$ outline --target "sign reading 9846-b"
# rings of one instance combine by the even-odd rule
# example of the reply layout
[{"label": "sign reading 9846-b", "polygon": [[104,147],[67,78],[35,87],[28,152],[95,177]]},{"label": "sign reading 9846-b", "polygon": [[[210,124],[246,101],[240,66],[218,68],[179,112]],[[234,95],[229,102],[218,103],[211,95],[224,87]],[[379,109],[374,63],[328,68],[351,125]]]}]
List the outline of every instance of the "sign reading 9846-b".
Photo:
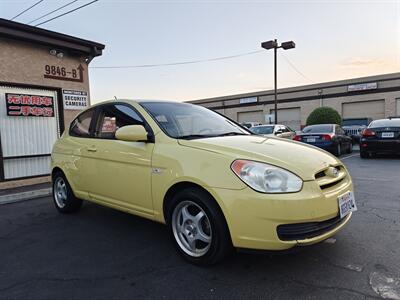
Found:
[{"label": "sign reading 9846-b", "polygon": [[45,65],[44,70],[44,78],[67,81],[82,82],[83,82],[83,74],[84,68],[80,63],[76,68],[72,68],[70,69],[62,66],[52,65]]}]

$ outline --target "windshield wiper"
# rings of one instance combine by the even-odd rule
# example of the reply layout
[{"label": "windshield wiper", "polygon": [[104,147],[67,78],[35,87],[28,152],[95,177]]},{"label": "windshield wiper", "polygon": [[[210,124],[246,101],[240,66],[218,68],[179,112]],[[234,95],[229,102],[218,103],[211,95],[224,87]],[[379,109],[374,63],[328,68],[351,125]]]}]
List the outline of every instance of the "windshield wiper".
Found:
[{"label": "windshield wiper", "polygon": [[243,135],[251,135],[249,134],[238,132],[227,132],[225,133],[220,134],[218,135],[214,135],[219,137],[224,136],[228,136]]},{"label": "windshield wiper", "polygon": [[196,134],[193,134],[189,135],[185,135],[176,137],[179,139],[193,139],[206,138],[213,137],[216,135],[206,135]]}]

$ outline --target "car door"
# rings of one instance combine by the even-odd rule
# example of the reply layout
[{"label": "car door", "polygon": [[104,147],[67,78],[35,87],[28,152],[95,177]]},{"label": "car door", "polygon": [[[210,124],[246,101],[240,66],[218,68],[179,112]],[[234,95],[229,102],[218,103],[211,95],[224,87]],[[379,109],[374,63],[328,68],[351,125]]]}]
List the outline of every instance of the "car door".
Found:
[{"label": "car door", "polygon": [[87,148],[93,143],[92,130],[94,122],[95,113],[95,109],[93,108],[85,111],[77,116],[71,123],[69,131],[69,135],[66,139],[66,143],[63,144],[63,152],[70,153],[68,157],[66,155],[66,165],[68,168],[69,181],[73,187],[75,195],[82,198],[88,198],[89,178],[95,177],[95,170],[91,168],[90,153]]},{"label": "car door", "polygon": [[94,126],[94,138],[90,146],[91,160],[97,175],[90,179],[90,189],[89,194],[92,200],[107,203],[116,206],[133,210],[137,213],[145,216],[149,216],[153,214],[153,208],[151,194],[151,160],[154,147],[154,143],[148,142],[131,142],[116,140],[115,133],[118,128],[129,125],[139,125],[146,126],[147,130],[151,130],[142,117],[133,107],[125,103],[116,103],[99,106],[97,112],[96,124]]},{"label": "car door", "polygon": [[350,149],[351,146],[352,148],[352,138],[346,134],[345,130],[340,126],[338,126],[338,131],[342,137],[342,141],[343,145],[346,149]]},{"label": "car door", "polygon": [[335,135],[338,142],[339,143],[343,153],[348,146],[347,143],[344,133],[344,132],[339,125],[335,125],[334,131],[335,129]]}]

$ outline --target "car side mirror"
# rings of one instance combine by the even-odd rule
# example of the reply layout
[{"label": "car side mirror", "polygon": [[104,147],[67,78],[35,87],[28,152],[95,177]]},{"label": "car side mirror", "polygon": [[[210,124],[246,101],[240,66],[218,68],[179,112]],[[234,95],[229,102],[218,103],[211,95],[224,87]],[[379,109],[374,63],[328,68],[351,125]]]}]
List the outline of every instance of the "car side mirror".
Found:
[{"label": "car side mirror", "polygon": [[276,134],[274,135],[281,134],[284,132],[282,130],[278,130],[274,133]]},{"label": "car side mirror", "polygon": [[141,125],[130,125],[119,128],[116,132],[115,135],[116,139],[124,141],[129,141],[133,142],[146,141],[148,140],[148,134],[145,128]]}]

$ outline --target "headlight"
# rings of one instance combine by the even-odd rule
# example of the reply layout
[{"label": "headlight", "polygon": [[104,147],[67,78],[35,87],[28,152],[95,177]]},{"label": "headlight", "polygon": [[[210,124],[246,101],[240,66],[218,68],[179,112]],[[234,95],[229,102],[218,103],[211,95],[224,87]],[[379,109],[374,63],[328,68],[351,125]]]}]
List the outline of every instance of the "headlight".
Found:
[{"label": "headlight", "polygon": [[251,188],[259,192],[266,193],[284,193],[297,192],[301,190],[303,182],[298,176],[286,170],[272,165],[248,160],[236,160],[232,163],[231,168],[238,177]]}]

